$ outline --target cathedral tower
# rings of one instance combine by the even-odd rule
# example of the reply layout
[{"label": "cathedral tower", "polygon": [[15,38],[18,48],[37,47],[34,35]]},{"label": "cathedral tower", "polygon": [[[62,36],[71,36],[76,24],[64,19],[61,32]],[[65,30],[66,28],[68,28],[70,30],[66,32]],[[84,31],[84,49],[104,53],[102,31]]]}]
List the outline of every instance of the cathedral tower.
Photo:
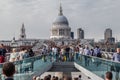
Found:
[{"label": "cathedral tower", "polygon": [[26,38],[25,30],[24,23],[23,23],[21,28],[20,31],[20,38],[18,39],[22,40],[25,40]]}]

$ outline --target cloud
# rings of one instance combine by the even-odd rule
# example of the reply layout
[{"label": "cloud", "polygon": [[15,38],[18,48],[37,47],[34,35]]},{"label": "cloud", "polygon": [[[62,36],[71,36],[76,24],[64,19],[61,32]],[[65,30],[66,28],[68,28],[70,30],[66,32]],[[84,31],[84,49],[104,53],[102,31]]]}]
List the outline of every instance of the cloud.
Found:
[{"label": "cloud", "polygon": [[[21,25],[24,21],[25,24],[26,32],[28,38],[49,38],[50,34],[50,30],[52,25],[52,23],[57,16],[58,15],[59,1],[57,0],[0,0],[0,27],[2,30],[0,33],[0,39],[12,39],[14,33],[17,38],[18,38],[20,31]],[[116,34],[120,33],[120,32],[118,29],[120,25],[119,23],[120,19],[120,15],[119,17],[120,11],[119,12],[120,4],[120,0],[62,0],[63,11],[64,15],[68,18],[70,25],[70,26],[75,33],[76,33],[77,28],[82,27],[85,31],[85,37],[87,38],[91,38],[100,39],[105,37],[103,37],[104,33],[104,30],[108,27],[112,28],[113,30],[114,36],[118,36],[118,39],[120,39],[120,37]]]}]

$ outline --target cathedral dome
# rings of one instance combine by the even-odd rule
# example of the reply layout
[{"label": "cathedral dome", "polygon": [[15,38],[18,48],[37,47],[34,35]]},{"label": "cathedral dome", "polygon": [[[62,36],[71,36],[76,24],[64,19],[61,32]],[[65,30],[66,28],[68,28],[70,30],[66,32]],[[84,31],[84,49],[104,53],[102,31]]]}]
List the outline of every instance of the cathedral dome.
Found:
[{"label": "cathedral dome", "polygon": [[69,26],[69,24],[67,18],[63,15],[62,11],[62,7],[60,3],[59,15],[58,13],[58,15],[54,22],[53,22],[51,30],[51,34],[50,38],[53,39],[70,39],[70,35],[71,29]]},{"label": "cathedral dome", "polygon": [[69,25],[67,18],[63,15],[58,15],[58,16],[53,23],[54,25],[58,25],[62,24]]},{"label": "cathedral dome", "polygon": [[57,17],[53,23],[53,25],[67,25],[68,27],[69,24],[67,18],[63,15],[62,11],[62,7],[60,3],[60,6],[59,13]]}]

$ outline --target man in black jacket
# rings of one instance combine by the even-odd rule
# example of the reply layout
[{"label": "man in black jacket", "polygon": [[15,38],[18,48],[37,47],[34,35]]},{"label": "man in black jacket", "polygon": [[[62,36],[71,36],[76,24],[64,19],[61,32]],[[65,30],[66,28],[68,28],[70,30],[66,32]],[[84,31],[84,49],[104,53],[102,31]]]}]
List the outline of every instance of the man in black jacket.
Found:
[{"label": "man in black jacket", "polygon": [[2,68],[3,74],[4,76],[5,74],[5,80],[14,80],[13,77],[13,76],[15,72],[15,65],[14,64],[10,62],[7,62],[3,64],[3,70]]}]

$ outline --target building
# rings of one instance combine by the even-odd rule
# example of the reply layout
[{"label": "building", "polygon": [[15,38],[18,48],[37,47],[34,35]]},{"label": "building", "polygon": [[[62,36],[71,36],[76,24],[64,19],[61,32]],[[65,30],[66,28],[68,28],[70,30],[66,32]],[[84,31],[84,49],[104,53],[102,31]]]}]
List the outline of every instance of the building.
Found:
[{"label": "building", "polygon": [[115,38],[113,37],[109,38],[108,37],[108,42],[111,43],[115,43]]},{"label": "building", "polygon": [[69,27],[69,23],[67,19],[63,14],[62,7],[60,3],[60,6],[59,13],[57,17],[53,23],[52,25],[51,34],[50,38],[53,39],[70,39],[71,37],[71,28]]},{"label": "building", "polygon": [[74,32],[71,32],[71,39],[74,39]]},{"label": "building", "polygon": [[84,30],[82,28],[78,28],[77,31],[77,39],[84,39]]},{"label": "building", "polygon": [[26,36],[24,24],[22,24],[22,26],[20,30],[20,34],[19,39],[16,40],[14,36],[12,40],[0,40],[0,44],[2,44],[9,50],[12,48],[23,48],[21,47],[31,48],[34,44],[40,40],[41,39],[27,39]]},{"label": "building", "polygon": [[104,36],[105,42],[108,41],[108,38],[112,38],[112,30],[109,28],[107,28],[104,33]]},{"label": "building", "polygon": [[26,36],[24,24],[23,22],[22,27],[20,33],[20,38],[18,39],[22,40],[25,40],[26,38]]}]

